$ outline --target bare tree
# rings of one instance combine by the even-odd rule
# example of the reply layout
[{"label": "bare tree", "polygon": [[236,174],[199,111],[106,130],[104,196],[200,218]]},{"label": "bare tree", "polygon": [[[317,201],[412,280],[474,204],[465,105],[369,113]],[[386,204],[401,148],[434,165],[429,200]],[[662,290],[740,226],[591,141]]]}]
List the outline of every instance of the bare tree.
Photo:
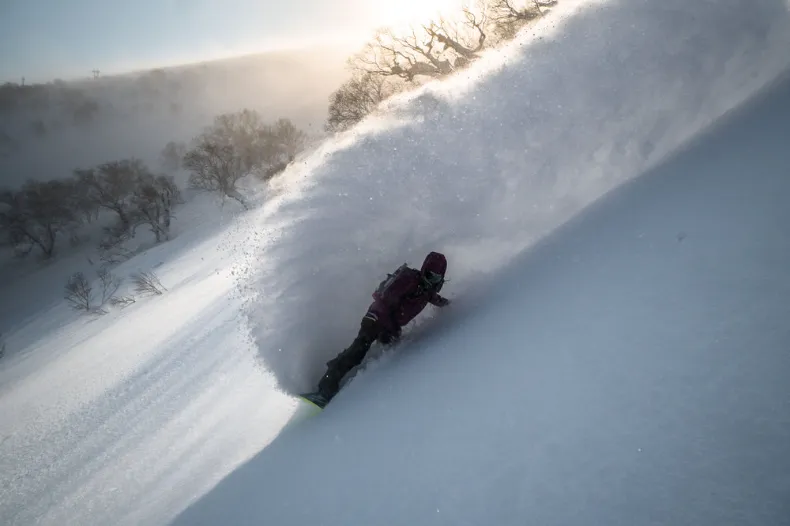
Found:
[{"label": "bare tree", "polygon": [[245,174],[257,170],[266,170],[271,166],[292,160],[299,151],[304,148],[306,141],[306,134],[300,130],[287,118],[281,118],[271,124],[265,123],[258,113],[252,110],[245,109],[239,112],[222,114],[216,117],[212,126],[205,131],[203,136],[208,142],[219,145],[232,147],[240,159],[241,168]]},{"label": "bare tree", "polygon": [[46,259],[53,256],[58,235],[78,221],[69,206],[69,186],[61,181],[29,181],[17,192],[7,190],[0,193],[0,225],[7,232],[11,242],[23,256],[27,254],[35,247],[39,247]]},{"label": "bare tree", "polygon": [[98,218],[99,207],[91,196],[91,188],[82,178],[74,177],[66,182],[69,186],[69,206],[80,219],[85,223],[91,223]]},{"label": "bare tree", "polygon": [[105,304],[112,299],[122,283],[121,279],[109,271],[106,267],[102,267],[96,272],[99,279],[100,291],[101,296],[98,302],[95,302],[95,295],[93,285],[82,272],[77,272],[70,277],[65,287],[65,293],[64,298],[73,309],[98,314],[105,314],[108,312],[103,308]]},{"label": "bare tree", "polygon": [[193,188],[216,193],[237,200],[246,210],[247,204],[237,189],[237,182],[250,172],[257,172],[265,179],[268,175],[281,171],[281,166],[291,161],[306,144],[307,135],[286,118],[282,118],[271,124],[265,123],[257,112],[246,109],[239,112],[223,114],[216,117],[213,124],[194,140],[192,147],[183,157],[182,166],[191,172],[189,181]]},{"label": "bare tree", "polygon": [[369,114],[383,101],[401,90],[401,84],[392,82],[391,77],[356,71],[353,76],[330,96],[329,115],[324,130],[334,133],[348,129]]},{"label": "bare tree", "polygon": [[414,82],[417,77],[439,78],[448,75],[465,66],[484,48],[487,36],[487,12],[484,2],[462,8],[460,20],[456,21],[443,18],[418,26],[414,26],[404,33],[398,33],[391,29],[385,29],[378,32],[374,39],[365,46],[362,51],[351,60],[352,67],[358,70],[378,75],[399,77],[408,82]]},{"label": "bare tree", "polygon": [[546,13],[546,8],[554,6],[558,3],[557,0],[491,0],[492,18],[506,17],[528,21],[542,16]]},{"label": "bare tree", "polygon": [[137,182],[141,176],[150,173],[141,160],[133,159],[127,159],[119,161],[108,162],[87,170],[76,170],[75,174],[79,183],[87,188],[87,197],[97,206],[116,213],[120,222],[119,230],[123,232],[130,231],[132,227],[132,221],[130,215],[131,201]]},{"label": "bare tree", "polygon": [[122,309],[127,307],[132,304],[137,303],[133,296],[112,296],[109,301],[110,305],[121,308]]},{"label": "bare tree", "polygon": [[463,18],[462,22],[451,21],[443,17],[437,21],[425,26],[425,31],[444,46],[444,51],[451,49],[455,54],[454,69],[462,67],[478,57],[478,53],[484,48],[487,37],[486,30],[487,14],[485,9],[476,10],[466,6],[462,11]]},{"label": "bare tree", "polygon": [[118,290],[122,283],[122,279],[111,272],[104,266],[97,271],[97,275],[101,286],[101,295],[100,306],[102,306],[110,300]]},{"label": "bare tree", "polygon": [[70,277],[65,287],[65,293],[64,298],[70,305],[75,310],[91,311],[94,307],[93,302],[94,296],[92,286],[85,276],[81,272],[77,272]]},{"label": "bare tree", "polygon": [[110,262],[116,262],[123,261],[134,255],[123,245],[132,238],[132,229],[125,229],[121,223],[103,228],[104,234],[98,245],[100,250],[100,256],[103,261]]},{"label": "bare tree", "polygon": [[149,225],[158,242],[169,239],[172,216],[172,211],[175,205],[180,202],[180,192],[172,177],[161,175],[155,177],[151,175],[140,176],[133,194],[132,204],[134,207],[135,225],[144,224]]},{"label": "bare tree", "polygon": [[241,157],[232,145],[214,142],[210,137],[204,135],[199,138],[196,145],[186,153],[183,163],[184,167],[192,172],[189,179],[190,185],[196,189],[218,193],[236,200],[246,209],[248,208],[245,201],[236,188],[237,183],[245,174]]},{"label": "bare tree", "polygon": [[57,180],[49,181],[29,181],[22,186],[21,191],[25,204],[27,216],[27,227],[25,231],[27,238],[39,245],[47,258],[53,256],[57,236],[78,222],[78,219],[69,205],[71,186],[66,182]]},{"label": "bare tree", "polygon": [[263,160],[270,165],[293,161],[297,153],[303,149],[307,141],[307,135],[295,126],[290,119],[284,118],[280,118],[271,126],[266,128],[271,137],[271,155]]},{"label": "bare tree", "polygon": [[246,173],[263,163],[266,150],[268,134],[265,124],[259,114],[253,110],[245,109],[239,112],[223,114],[215,117],[213,125],[207,129],[204,135],[214,144],[233,147],[239,158],[242,170]]},{"label": "bare tree", "polygon": [[14,191],[4,188],[0,190],[0,235],[3,235],[0,239],[0,246],[7,246],[16,247],[17,244],[16,237],[13,230],[18,212],[18,206],[16,202],[17,197]]},{"label": "bare tree", "polygon": [[494,24],[496,35],[503,40],[507,40],[512,39],[523,26],[532,21],[545,15],[547,11],[546,8],[553,6],[557,4],[557,0],[491,0],[491,18]]},{"label": "bare tree", "polygon": [[450,74],[453,70],[451,62],[442,56],[438,49],[436,38],[428,34],[423,27],[410,29],[410,33],[402,36],[389,29],[380,30],[373,40],[366,45],[361,52],[352,59],[352,65],[357,70],[374,74],[399,77],[409,82],[420,76],[436,78]]},{"label": "bare tree", "polygon": [[132,280],[135,285],[135,290],[139,293],[145,295],[162,295],[167,290],[161,283],[155,273],[151,272],[141,272],[131,275]]}]

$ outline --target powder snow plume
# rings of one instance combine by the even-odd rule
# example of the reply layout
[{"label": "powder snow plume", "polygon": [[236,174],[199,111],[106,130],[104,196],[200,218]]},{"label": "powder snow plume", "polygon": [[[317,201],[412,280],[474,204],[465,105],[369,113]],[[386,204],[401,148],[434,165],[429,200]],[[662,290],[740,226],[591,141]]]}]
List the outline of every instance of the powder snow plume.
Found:
[{"label": "powder snow plume", "polygon": [[463,73],[389,101],[381,115],[369,118],[354,129],[326,143],[285,174],[278,195],[267,204],[248,251],[252,280],[246,309],[261,358],[284,391],[293,393],[313,388],[327,361],[352,341],[378,279],[403,262],[418,265],[429,250],[439,250],[449,257],[447,294],[459,306],[473,307],[481,287],[515,256],[608,191],[646,171],[788,68],[790,43],[787,2],[778,0],[630,1],[562,2],[554,12],[501,49],[492,50]]}]

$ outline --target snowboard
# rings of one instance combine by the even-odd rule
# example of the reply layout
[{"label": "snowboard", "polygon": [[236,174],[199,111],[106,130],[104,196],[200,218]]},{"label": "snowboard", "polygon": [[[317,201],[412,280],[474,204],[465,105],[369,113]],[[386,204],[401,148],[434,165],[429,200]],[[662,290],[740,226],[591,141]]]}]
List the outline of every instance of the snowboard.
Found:
[{"label": "snowboard", "polygon": [[298,395],[298,399],[299,398],[316,407],[322,411],[329,402],[330,401],[326,399],[317,392],[312,392],[310,393],[305,393]]}]

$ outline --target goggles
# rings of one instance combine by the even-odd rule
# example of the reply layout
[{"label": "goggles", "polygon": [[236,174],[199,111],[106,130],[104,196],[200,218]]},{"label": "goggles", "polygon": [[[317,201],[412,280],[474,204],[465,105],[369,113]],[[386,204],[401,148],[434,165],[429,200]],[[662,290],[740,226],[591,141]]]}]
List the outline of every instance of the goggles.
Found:
[{"label": "goggles", "polygon": [[423,280],[431,287],[435,287],[443,283],[444,278],[441,274],[431,271],[426,271],[423,276]]}]

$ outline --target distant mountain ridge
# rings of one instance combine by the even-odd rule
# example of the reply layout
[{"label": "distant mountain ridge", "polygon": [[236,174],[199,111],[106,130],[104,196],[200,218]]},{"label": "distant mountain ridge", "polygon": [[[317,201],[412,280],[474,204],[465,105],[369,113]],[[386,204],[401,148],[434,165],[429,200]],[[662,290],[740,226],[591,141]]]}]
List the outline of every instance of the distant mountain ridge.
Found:
[{"label": "distant mountain ridge", "polygon": [[319,133],[326,118],[329,95],[349,76],[344,64],[351,49],[330,46],[289,51],[277,51],[155,69],[67,82],[57,80],[44,84],[22,85],[8,83],[0,86],[0,186],[15,186],[27,179],[49,179],[67,176],[76,168],[116,159],[135,156],[155,165],[163,147],[171,140],[187,142],[219,114],[248,108],[256,110],[266,119],[288,117],[298,126],[312,133]]}]

